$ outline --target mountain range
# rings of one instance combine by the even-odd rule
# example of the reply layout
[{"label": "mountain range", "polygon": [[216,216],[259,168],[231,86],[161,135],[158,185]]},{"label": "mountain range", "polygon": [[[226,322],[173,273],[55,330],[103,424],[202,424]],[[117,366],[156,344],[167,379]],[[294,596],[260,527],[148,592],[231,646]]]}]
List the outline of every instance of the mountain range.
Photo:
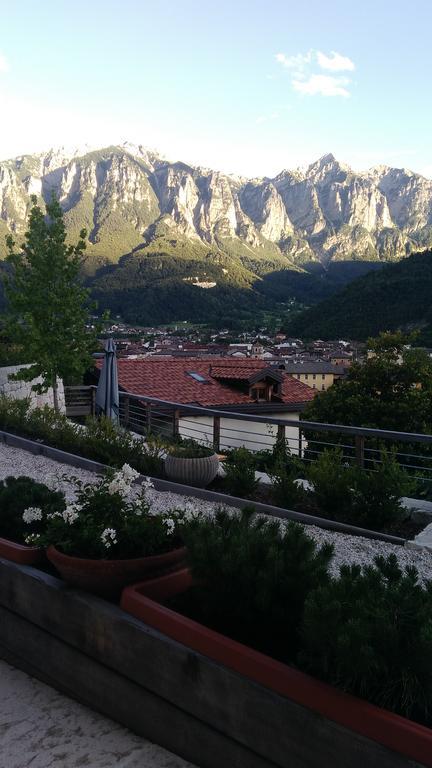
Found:
[{"label": "mountain range", "polygon": [[382,166],[358,174],[328,153],[304,170],[285,170],[273,178],[248,179],[178,162],[170,162],[156,153],[129,143],[100,149],[68,151],[59,149],[0,162],[0,257],[5,254],[4,235],[11,232],[19,239],[24,233],[32,193],[47,201],[53,192],[62,204],[69,236],[75,240],[83,226],[88,232],[86,272],[95,294],[103,304],[135,321],[169,321],[187,308],[194,320],[228,300],[240,306],[267,308],[272,302],[301,301],[308,304],[328,296],[337,286],[386,261],[395,261],[432,245],[432,181],[410,171]]}]

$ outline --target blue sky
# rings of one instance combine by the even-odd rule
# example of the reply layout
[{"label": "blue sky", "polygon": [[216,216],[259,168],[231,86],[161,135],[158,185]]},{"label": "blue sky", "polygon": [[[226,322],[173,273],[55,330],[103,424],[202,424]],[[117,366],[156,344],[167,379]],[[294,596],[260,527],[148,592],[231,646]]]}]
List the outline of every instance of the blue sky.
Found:
[{"label": "blue sky", "polygon": [[431,103],[431,51],[432,3],[428,0],[344,0],[294,0],[163,0],[122,0],[56,0],[0,0],[0,159],[59,145],[103,145],[127,140],[157,149],[168,157],[245,175],[274,175],[282,169],[307,164],[328,151],[359,170],[381,163],[410,168],[432,177]]}]

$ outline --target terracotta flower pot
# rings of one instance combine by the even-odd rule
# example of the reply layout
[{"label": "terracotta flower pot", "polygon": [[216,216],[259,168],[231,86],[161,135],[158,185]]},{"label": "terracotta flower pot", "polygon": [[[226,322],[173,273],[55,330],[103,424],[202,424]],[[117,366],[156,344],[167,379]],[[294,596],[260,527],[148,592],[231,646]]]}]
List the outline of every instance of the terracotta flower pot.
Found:
[{"label": "terracotta flower pot", "polygon": [[186,591],[194,583],[189,570],[184,569],[156,580],[151,580],[128,587],[122,592],[121,607],[147,624],[193,650],[204,655],[267,688],[339,724],[343,727],[377,742],[423,766],[432,766],[432,730],[345,692],[231,639],[161,604],[165,600]]},{"label": "terracotta flower pot", "polygon": [[114,597],[118,595],[123,587],[129,584],[149,578],[154,578],[158,575],[177,570],[184,566],[186,551],[184,546],[159,555],[136,558],[112,560],[104,559],[92,559],[66,555],[51,545],[47,550],[47,557],[56,568],[65,582],[72,586],[106,597]]},{"label": "terracotta flower pot", "polygon": [[39,547],[20,544],[4,538],[0,538],[0,556],[8,560],[24,565],[35,565],[41,561],[44,553],[42,548]]},{"label": "terracotta flower pot", "polygon": [[165,459],[165,472],[169,479],[187,485],[201,487],[205,487],[210,484],[217,474],[219,466],[219,460],[216,453],[209,456],[194,458],[189,458],[179,457],[168,454]]}]

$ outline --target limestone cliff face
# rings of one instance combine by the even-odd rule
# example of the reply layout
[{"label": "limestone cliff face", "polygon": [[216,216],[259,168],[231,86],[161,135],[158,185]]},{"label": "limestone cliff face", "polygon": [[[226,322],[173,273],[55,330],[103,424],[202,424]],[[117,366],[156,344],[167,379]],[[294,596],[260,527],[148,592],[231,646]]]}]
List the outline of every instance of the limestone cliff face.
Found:
[{"label": "limestone cliff face", "polygon": [[[283,171],[273,179],[243,179],[177,162],[171,163],[141,146],[127,144],[98,150],[51,150],[44,154],[24,156],[0,163],[0,225],[19,236],[25,229],[31,194],[46,202],[53,192],[60,198],[71,237],[83,226],[89,231],[90,251],[100,260],[113,261],[150,240],[160,221],[166,223],[172,237],[180,236],[205,244],[215,244],[223,251],[226,241],[253,252],[258,260],[267,256],[302,260],[315,259],[325,262],[335,259],[398,259],[412,251],[432,244],[432,182],[407,170],[379,166],[366,173],[356,173],[327,154],[304,171]],[[0,253],[5,251],[0,242]]]}]

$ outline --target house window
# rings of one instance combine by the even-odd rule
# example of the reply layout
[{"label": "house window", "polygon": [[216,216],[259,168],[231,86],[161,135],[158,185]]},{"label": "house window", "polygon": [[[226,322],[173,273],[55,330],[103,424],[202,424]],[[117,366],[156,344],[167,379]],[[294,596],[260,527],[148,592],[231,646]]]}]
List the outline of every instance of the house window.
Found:
[{"label": "house window", "polygon": [[305,376],[305,380],[308,380],[308,375],[306,372]]},{"label": "house window", "polygon": [[295,375],[297,376],[297,379],[300,379],[300,374]]},{"label": "house window", "polygon": [[196,372],[188,371],[188,375],[190,376],[196,381],[200,383],[209,383],[208,381],[205,377],[200,374]]},{"label": "house window", "polygon": [[314,372],[313,376],[313,380],[316,380],[316,375]]},{"label": "house window", "polygon": [[321,389],[322,390],[324,391],[325,389],[325,384],[322,384]]},{"label": "house window", "polygon": [[316,384],[313,384],[312,387],[314,389],[316,389]]},{"label": "house window", "polygon": [[322,380],[325,380],[325,374],[322,374]]}]

